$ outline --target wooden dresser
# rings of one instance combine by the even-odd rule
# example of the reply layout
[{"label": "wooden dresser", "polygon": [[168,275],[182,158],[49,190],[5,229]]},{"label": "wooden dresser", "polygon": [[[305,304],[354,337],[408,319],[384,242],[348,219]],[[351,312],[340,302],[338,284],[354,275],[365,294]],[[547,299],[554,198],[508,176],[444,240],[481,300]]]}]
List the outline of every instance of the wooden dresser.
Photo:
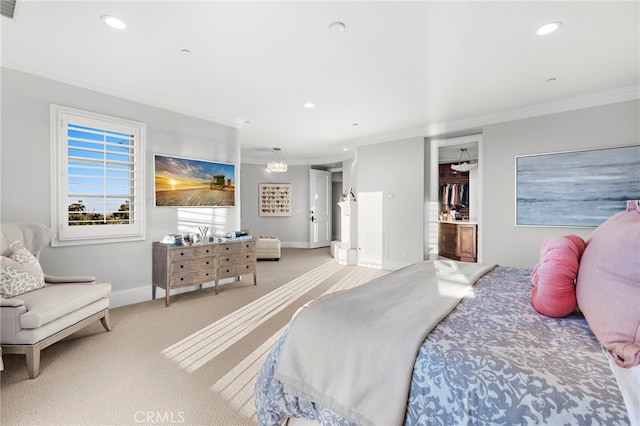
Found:
[{"label": "wooden dresser", "polygon": [[438,232],[439,244],[438,251],[440,256],[456,260],[468,262],[477,262],[477,225],[474,223],[450,221],[439,221]]},{"label": "wooden dresser", "polygon": [[217,243],[196,244],[191,246],[172,246],[157,242],[153,242],[152,293],[152,299],[156,299],[156,288],[159,287],[165,290],[167,308],[170,304],[170,295],[171,289],[197,285],[201,288],[203,283],[210,282],[215,282],[215,293],[218,294],[218,284],[220,279],[229,278],[235,278],[239,280],[242,275],[253,274],[254,285],[257,285],[256,266],[256,243],[254,239],[248,240],[228,241]]}]

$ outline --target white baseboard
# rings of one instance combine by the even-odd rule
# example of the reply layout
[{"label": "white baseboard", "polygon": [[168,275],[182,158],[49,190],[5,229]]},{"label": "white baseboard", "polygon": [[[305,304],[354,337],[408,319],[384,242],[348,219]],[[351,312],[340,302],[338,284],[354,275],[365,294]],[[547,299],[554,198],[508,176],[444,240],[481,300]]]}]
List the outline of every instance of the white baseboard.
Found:
[{"label": "white baseboard", "polygon": [[393,271],[400,269],[407,266],[411,265],[411,263],[394,261],[384,260],[383,261],[382,269]]},{"label": "white baseboard", "polygon": [[307,242],[286,241],[285,241],[281,241],[281,247],[286,248],[310,248],[310,244]]}]

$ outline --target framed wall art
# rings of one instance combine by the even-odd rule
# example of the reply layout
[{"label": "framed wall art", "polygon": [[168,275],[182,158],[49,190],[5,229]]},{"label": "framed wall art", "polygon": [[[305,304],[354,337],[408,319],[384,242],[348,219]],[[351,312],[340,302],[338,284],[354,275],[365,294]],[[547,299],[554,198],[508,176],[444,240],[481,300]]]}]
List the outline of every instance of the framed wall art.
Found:
[{"label": "framed wall art", "polygon": [[516,156],[516,225],[531,226],[596,227],[613,215],[625,209],[627,200],[640,200],[640,145],[609,148],[520,156]]},{"label": "framed wall art", "polygon": [[287,183],[263,183],[259,185],[259,216],[291,216],[292,212],[291,197],[292,185]]},{"label": "framed wall art", "polygon": [[235,207],[235,166],[231,164],[172,156],[154,154],[155,206],[200,207]]}]

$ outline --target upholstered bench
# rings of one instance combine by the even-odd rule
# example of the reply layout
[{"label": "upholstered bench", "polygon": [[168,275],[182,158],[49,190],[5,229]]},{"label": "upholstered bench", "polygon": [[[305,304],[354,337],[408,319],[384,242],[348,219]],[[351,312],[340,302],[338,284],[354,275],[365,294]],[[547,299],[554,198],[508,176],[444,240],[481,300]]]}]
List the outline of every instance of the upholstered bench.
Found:
[{"label": "upholstered bench", "polygon": [[273,236],[260,236],[256,243],[256,255],[257,259],[268,259],[279,260],[281,256],[281,242],[277,237]]}]

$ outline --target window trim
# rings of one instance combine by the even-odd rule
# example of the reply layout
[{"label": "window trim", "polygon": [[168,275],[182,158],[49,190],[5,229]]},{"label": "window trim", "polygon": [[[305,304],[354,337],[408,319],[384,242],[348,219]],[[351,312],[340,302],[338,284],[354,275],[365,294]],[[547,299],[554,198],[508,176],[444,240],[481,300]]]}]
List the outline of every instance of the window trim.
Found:
[{"label": "window trim", "polygon": [[[145,152],[146,124],[131,120],[82,110],[59,105],[50,104],[51,171],[51,227],[54,231],[55,235],[51,242],[52,247],[136,241],[146,240],[146,205]],[[133,183],[135,205],[134,222],[128,225],[72,226],[68,226],[68,194],[69,190],[68,175],[68,153],[67,122],[81,126],[87,120],[104,122],[104,130],[122,130],[121,126],[128,128],[135,134],[134,145],[134,161],[135,175]]]}]

